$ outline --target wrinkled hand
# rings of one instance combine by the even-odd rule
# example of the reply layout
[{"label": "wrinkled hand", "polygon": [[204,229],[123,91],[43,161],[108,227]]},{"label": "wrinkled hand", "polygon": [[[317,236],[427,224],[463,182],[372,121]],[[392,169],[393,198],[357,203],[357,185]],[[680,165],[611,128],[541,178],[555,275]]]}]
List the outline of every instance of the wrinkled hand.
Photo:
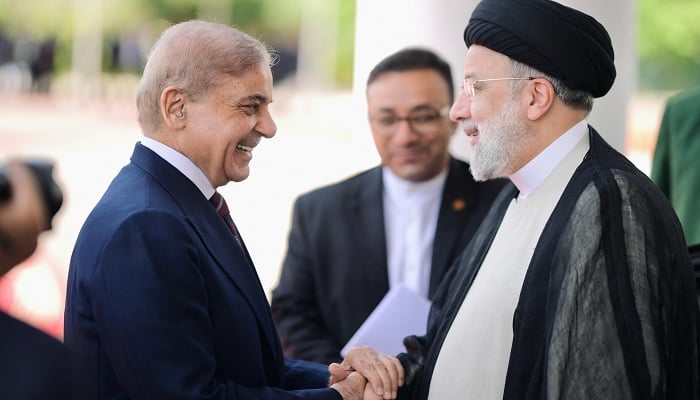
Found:
[{"label": "wrinkled hand", "polygon": [[383,400],[383,396],[376,394],[374,390],[369,383],[365,385],[364,395],[363,396],[363,400]]},{"label": "wrinkled hand", "polygon": [[371,387],[375,394],[385,399],[396,399],[398,388],[404,384],[404,371],[398,359],[385,355],[365,346],[351,349],[341,364],[335,363],[329,365],[329,371],[331,375],[330,384],[342,381],[348,377],[352,371],[356,371],[369,381],[367,386]]},{"label": "wrinkled hand", "polygon": [[359,374],[354,371],[347,376],[347,378],[332,384],[330,387],[338,391],[344,400],[363,400],[363,395],[366,391],[367,384],[367,380]]}]

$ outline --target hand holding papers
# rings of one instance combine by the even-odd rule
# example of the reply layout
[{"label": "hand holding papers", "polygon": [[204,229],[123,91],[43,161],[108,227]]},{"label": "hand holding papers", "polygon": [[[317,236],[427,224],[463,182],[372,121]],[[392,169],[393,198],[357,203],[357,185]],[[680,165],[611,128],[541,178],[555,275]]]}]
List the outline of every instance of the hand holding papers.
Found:
[{"label": "hand holding papers", "polygon": [[369,346],[382,353],[390,355],[395,355],[404,351],[403,338],[409,335],[425,335],[428,314],[431,302],[402,285],[391,289],[348,342],[341,351],[343,358],[351,348],[361,346]]}]

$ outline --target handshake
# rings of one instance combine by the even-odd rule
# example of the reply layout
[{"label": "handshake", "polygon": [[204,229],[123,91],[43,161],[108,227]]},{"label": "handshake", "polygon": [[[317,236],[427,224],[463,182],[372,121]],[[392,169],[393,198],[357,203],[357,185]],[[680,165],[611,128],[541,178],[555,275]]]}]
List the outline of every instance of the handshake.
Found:
[{"label": "handshake", "polygon": [[405,379],[404,370],[398,358],[387,356],[368,347],[358,347],[350,350],[342,362],[330,364],[329,371],[331,375],[330,386],[338,391],[345,400],[363,400],[396,399],[398,388],[403,386]]},{"label": "handshake", "polygon": [[51,221],[62,205],[63,197],[61,190],[52,177],[53,165],[49,162],[38,160],[13,160],[0,166],[0,276],[4,275],[9,270],[26,259],[35,251],[39,235],[43,232],[51,229]]}]

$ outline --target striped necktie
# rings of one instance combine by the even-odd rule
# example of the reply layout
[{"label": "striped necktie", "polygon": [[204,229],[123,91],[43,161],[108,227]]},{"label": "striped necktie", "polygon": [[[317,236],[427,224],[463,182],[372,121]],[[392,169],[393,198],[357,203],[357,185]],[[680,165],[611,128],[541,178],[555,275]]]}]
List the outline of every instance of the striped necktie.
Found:
[{"label": "striped necktie", "polygon": [[231,216],[227,205],[224,198],[217,192],[216,191],[212,197],[209,200],[215,208],[218,214],[222,217],[233,234],[238,244],[242,246],[242,244],[239,233],[233,221]]}]

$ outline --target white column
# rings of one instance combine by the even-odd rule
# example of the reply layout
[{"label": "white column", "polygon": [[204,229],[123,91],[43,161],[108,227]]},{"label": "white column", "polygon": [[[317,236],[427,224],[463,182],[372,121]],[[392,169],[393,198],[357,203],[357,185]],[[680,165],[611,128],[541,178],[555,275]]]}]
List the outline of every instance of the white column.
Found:
[{"label": "white column", "polygon": [[297,86],[324,90],[333,87],[335,68],[336,50],[335,45],[338,33],[338,7],[336,1],[318,0],[302,0],[301,20],[300,29],[296,78]]},{"label": "white column", "polygon": [[102,27],[102,0],[73,0],[73,24],[72,61],[72,88],[74,96],[80,101],[91,101],[101,94]]},{"label": "white column", "polygon": [[[383,57],[401,48],[411,45],[417,45],[429,47],[445,58],[452,65],[456,90],[460,87],[464,59],[466,48],[463,39],[463,31],[478,0],[356,0],[356,25],[353,94],[357,114],[354,132],[360,146],[372,146],[366,120],[366,110],[364,94],[367,76],[372,67]],[[613,147],[623,152],[628,100],[636,87],[636,58],[634,34],[635,9],[634,0],[560,0],[561,3],[581,10],[596,18],[606,27],[613,41],[617,71],[616,81],[612,89],[604,98],[596,100],[590,122]],[[458,132],[453,139],[452,152],[458,157],[467,158],[465,137]]]},{"label": "white column", "polygon": [[632,95],[636,90],[637,73],[637,58],[635,33],[636,9],[635,0],[560,0],[561,3],[585,12],[598,20],[607,30],[611,38],[613,45],[617,75],[614,85],[608,94],[602,98],[596,100],[589,121],[607,142],[619,151],[625,153],[625,137],[627,129],[628,106]]}]

